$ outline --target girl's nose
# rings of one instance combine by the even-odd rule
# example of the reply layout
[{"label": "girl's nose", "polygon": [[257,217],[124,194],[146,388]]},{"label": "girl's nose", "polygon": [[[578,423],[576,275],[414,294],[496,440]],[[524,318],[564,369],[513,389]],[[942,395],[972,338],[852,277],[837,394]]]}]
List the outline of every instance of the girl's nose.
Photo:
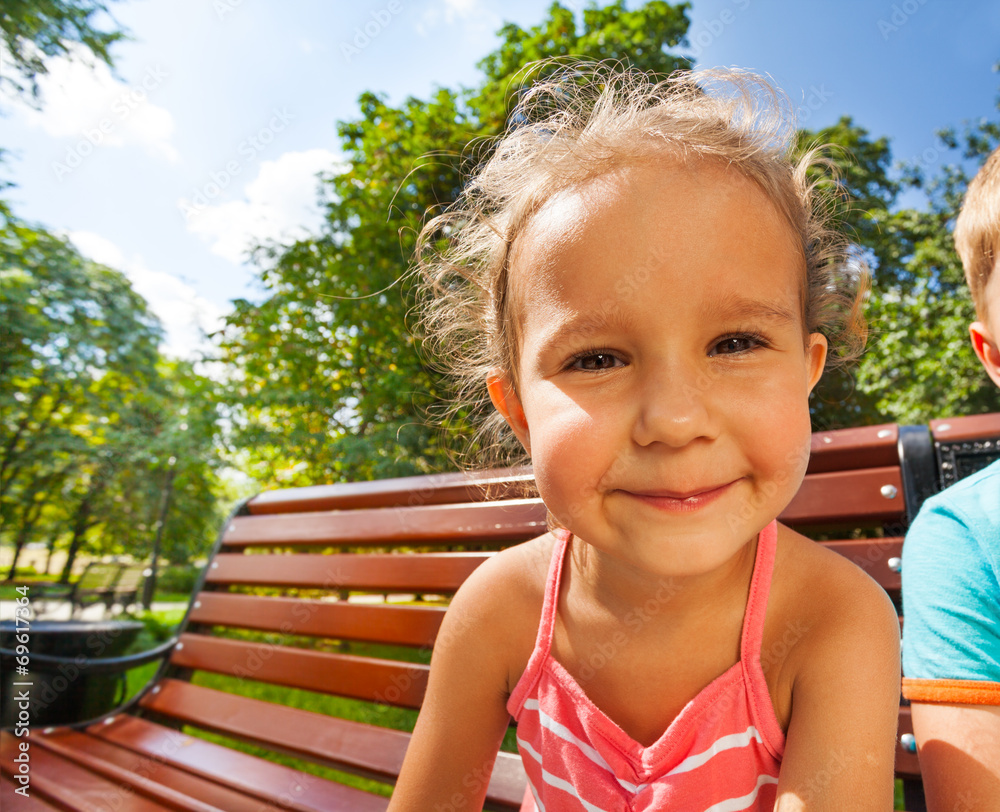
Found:
[{"label": "girl's nose", "polygon": [[683,368],[679,365],[672,365],[670,369],[659,369],[645,376],[638,396],[633,431],[633,439],[639,446],[648,446],[658,442],[673,447],[681,447],[699,438],[712,439],[718,434],[710,407],[711,380],[705,372]]}]

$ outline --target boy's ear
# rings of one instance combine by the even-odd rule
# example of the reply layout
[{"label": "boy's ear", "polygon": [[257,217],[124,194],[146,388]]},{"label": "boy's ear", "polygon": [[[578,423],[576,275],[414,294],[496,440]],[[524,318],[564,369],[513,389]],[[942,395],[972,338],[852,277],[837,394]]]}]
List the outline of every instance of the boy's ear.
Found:
[{"label": "boy's ear", "polygon": [[507,373],[496,369],[487,376],[487,387],[492,403],[504,418],[526,450],[530,455],[530,440],[528,426],[521,403],[514,386]]},{"label": "boy's ear", "polygon": [[824,369],[828,348],[827,338],[819,332],[810,334],[806,350],[806,357],[808,369],[808,386],[810,393],[819,381]]},{"label": "boy's ear", "polygon": [[977,321],[970,324],[969,331],[973,347],[976,354],[985,368],[989,376],[997,386],[1000,386],[1000,346],[996,337],[992,335],[989,328],[985,323]]}]

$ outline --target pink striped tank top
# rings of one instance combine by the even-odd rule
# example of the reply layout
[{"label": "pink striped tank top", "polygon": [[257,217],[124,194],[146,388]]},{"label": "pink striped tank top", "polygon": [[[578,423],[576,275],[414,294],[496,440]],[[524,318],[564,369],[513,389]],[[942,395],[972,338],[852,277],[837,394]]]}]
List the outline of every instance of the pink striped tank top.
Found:
[{"label": "pink striped tank top", "polygon": [[518,745],[529,782],[521,810],[525,812],[643,812],[647,810],[681,810],[685,812],[728,812],[772,810],[785,739],[771,702],[760,661],[761,643],[776,547],[776,525],[773,521],[759,535],[755,563],[742,630],[740,660],[709,684],[688,703],[654,744],[643,748],[594,705],[577,682],[550,653],[562,571],[570,534],[560,532],[548,573],[542,614],[536,644],[526,669],[509,700],[508,709],[517,722]]}]

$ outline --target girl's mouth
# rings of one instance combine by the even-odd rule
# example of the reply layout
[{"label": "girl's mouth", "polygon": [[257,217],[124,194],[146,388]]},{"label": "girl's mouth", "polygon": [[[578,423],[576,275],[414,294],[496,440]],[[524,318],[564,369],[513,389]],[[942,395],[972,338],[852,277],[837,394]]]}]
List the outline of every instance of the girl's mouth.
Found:
[{"label": "girl's mouth", "polygon": [[650,506],[667,512],[682,513],[698,511],[722,496],[733,486],[736,480],[716,486],[711,486],[687,492],[679,492],[663,490],[635,491],[624,490],[623,493]]}]

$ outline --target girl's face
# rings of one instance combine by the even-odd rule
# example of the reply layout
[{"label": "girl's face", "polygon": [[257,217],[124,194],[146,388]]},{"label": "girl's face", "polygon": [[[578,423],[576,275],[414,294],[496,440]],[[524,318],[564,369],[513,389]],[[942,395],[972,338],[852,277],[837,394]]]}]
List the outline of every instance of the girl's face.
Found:
[{"label": "girl's face", "polygon": [[511,260],[512,302],[520,339],[517,387],[503,374],[490,379],[492,398],[530,453],[539,491],[554,517],[598,551],[658,576],[708,573],[728,561],[789,503],[799,486],[807,464],[810,434],[808,395],[823,370],[827,343],[821,334],[806,335],[803,322],[804,258],[791,228],[758,185],[719,162],[660,158],[600,177],[548,201],[516,241]]}]

